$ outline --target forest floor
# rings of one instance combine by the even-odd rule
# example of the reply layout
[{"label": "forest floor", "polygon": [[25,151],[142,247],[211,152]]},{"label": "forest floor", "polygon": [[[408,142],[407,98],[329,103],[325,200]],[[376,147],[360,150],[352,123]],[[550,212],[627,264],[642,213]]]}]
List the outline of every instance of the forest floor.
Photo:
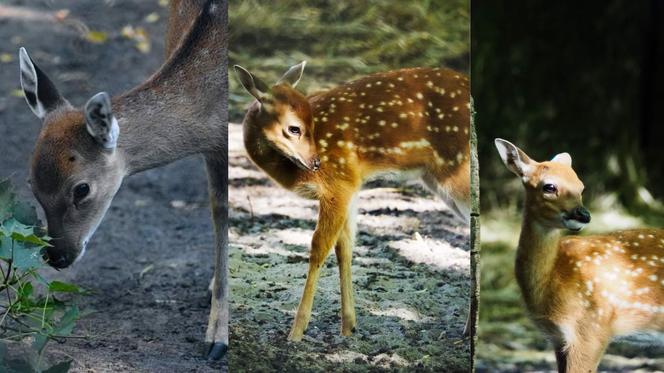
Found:
[{"label": "forest floor", "polygon": [[[207,286],[212,273],[213,244],[204,168],[200,157],[192,157],[127,179],[90,244],[87,255],[74,266],[63,271],[45,270],[45,276],[66,280],[91,290],[94,294],[79,299],[79,307],[95,311],[80,321],[73,334],[84,337],[47,345],[47,360],[73,359],[72,372],[184,372],[224,371],[229,363],[233,371],[274,369],[324,372],[344,362],[348,371],[377,371],[396,368],[436,371],[467,371],[470,343],[461,335],[467,312],[470,290],[468,228],[454,218],[447,208],[416,184],[375,183],[361,193],[358,238],[353,267],[358,329],[354,337],[340,338],[338,277],[333,254],[324,268],[314,304],[312,320],[302,343],[287,343],[286,338],[304,282],[308,245],[315,224],[316,205],[276,187],[243,156],[239,125],[230,127],[231,143],[231,333],[229,361],[210,362],[203,359],[203,339],[209,310]],[[140,82],[158,67],[162,59],[165,10],[158,1],[114,0],[95,6],[80,1],[30,2],[14,0],[2,5],[27,6],[37,14],[39,22],[20,16],[0,16],[0,50],[0,177],[10,177],[25,200],[33,198],[27,185],[29,158],[41,125],[19,95],[17,49],[25,45],[34,60],[50,76],[64,96],[77,106],[102,89],[116,95]],[[119,31],[125,25],[144,28],[152,47],[148,53]],[[52,18],[58,9],[67,9],[66,23]],[[11,345],[11,351],[22,351],[23,345]]]},{"label": "forest floor", "polygon": [[[520,228],[520,212],[514,207],[484,215],[482,224],[481,281],[481,304],[480,313],[477,372],[518,372],[523,371],[554,372],[556,364],[552,346],[547,341],[527,316],[513,272],[518,235]],[[643,333],[617,339],[611,343],[598,369],[603,372],[664,372],[664,334],[654,333]],[[583,234],[600,233],[595,230],[599,227],[604,231],[648,226],[643,222],[618,208],[606,209],[590,206],[593,216],[593,221]]]}]

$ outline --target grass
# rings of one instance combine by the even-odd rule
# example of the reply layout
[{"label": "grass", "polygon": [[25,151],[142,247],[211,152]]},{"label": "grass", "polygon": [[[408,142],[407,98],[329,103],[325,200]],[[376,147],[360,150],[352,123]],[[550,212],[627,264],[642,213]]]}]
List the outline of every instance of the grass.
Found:
[{"label": "grass", "polygon": [[[329,88],[362,75],[405,67],[424,66],[448,66],[464,72],[469,70],[469,4],[467,0],[402,2],[370,0],[364,2],[340,1],[335,2],[298,0],[268,1],[251,0],[230,3],[230,48],[229,53],[230,65],[238,64],[248,69],[269,84],[273,83],[292,65],[304,60],[308,62],[304,77],[298,87],[305,93]],[[241,88],[230,68],[230,117],[232,121],[240,121],[250,97]]]}]

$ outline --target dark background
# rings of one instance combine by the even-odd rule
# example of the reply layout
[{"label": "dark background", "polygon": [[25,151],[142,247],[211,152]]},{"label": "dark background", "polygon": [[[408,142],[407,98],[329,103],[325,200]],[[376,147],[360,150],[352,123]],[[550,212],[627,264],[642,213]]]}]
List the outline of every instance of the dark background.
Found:
[{"label": "dark background", "polygon": [[537,160],[549,159],[558,152],[568,151],[575,160],[574,166],[586,184],[589,198],[605,193],[619,192],[619,201],[631,209],[645,202],[638,195],[639,188],[644,187],[657,198],[664,198],[664,155],[660,145],[664,137],[664,2],[656,0],[638,2],[614,0],[610,1],[560,2],[544,6],[540,3],[524,1],[500,1],[476,3],[472,10],[472,75],[479,141],[479,154],[482,161],[482,176],[483,208],[492,208],[512,197],[506,196],[504,186],[513,177],[506,173],[495,152],[493,138],[502,137],[520,145]]}]

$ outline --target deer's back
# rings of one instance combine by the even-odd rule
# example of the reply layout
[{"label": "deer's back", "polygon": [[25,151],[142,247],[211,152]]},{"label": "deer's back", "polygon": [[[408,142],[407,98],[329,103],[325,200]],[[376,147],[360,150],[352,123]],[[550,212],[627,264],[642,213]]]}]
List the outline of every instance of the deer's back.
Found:
[{"label": "deer's back", "polygon": [[551,316],[555,319],[562,320],[575,314],[585,319],[590,326],[608,324],[612,326],[613,334],[620,334],[630,332],[636,329],[664,329],[664,230],[654,229],[639,229],[614,232],[606,235],[586,236],[572,236],[564,238],[560,241],[560,254],[555,267],[552,282],[552,292]]},{"label": "deer's back", "polygon": [[313,109],[314,135],[321,160],[321,167],[331,174],[355,174],[361,178],[388,171],[420,170],[424,172],[434,168],[443,173],[452,174],[463,165],[467,164],[469,151],[469,95],[468,78],[449,69],[413,68],[371,75],[309,97]]}]

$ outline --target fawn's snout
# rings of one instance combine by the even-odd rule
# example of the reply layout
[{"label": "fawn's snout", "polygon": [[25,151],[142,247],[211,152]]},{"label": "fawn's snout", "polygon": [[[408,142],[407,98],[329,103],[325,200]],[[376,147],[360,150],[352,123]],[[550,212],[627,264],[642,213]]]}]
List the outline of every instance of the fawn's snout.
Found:
[{"label": "fawn's snout", "polygon": [[311,166],[311,170],[314,171],[316,171],[320,169],[320,158],[316,155],[312,160]]},{"label": "fawn's snout", "polygon": [[584,206],[579,206],[563,214],[563,225],[568,229],[575,231],[580,231],[587,224],[591,221],[591,216],[589,212]]}]

